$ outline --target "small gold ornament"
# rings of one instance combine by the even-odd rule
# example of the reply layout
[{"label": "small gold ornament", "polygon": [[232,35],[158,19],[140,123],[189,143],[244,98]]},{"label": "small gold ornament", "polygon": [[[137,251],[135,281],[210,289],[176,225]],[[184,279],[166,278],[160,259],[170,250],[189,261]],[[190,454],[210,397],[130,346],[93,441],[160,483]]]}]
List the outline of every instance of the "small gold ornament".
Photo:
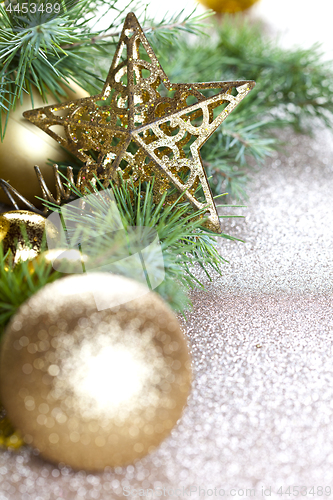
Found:
[{"label": "small gold ornament", "polygon": [[[31,108],[31,99],[28,94],[23,93],[23,104],[18,103],[15,110],[11,111],[4,140],[0,145],[0,177],[7,181],[27,199],[37,206],[41,206],[41,202],[34,196],[41,196],[40,186],[33,169],[34,165],[38,164],[46,181],[49,185],[54,185],[54,175],[52,169],[45,163],[50,159],[56,162],[65,161],[69,161],[69,155],[50,138],[23,118],[23,112]],[[72,91],[65,87],[68,97],[62,99],[62,102],[71,99],[86,97],[90,95],[72,81],[71,83]],[[36,88],[32,86],[33,90],[32,93],[35,107],[39,107],[44,105],[42,98]],[[0,188],[0,202],[8,204],[8,199],[4,192]],[[49,95],[49,101],[55,101],[54,97]],[[3,124],[5,119],[3,114]]]},{"label": "small gold ornament", "polygon": [[14,430],[11,423],[7,417],[5,411],[3,407],[0,402],[0,448],[9,448],[18,449],[24,445],[24,441],[18,432]]},{"label": "small gold ornament", "polygon": [[[40,215],[26,210],[19,210],[15,211],[11,211],[0,214],[0,242],[3,246],[3,251],[4,255],[10,249],[13,256],[13,263],[16,264],[20,261],[31,259],[40,253],[43,243],[46,218]],[[56,228],[54,235],[56,238]]]},{"label": "small gold ornament", "polygon": [[[154,193],[157,202],[169,188],[176,188],[196,210],[207,208],[207,227],[216,232],[221,232],[219,219],[200,155],[200,149],[218,127],[255,85],[253,81],[217,82],[185,84],[172,84],[162,69],[134,14],[128,13],[121,36],[102,93],[88,98],[72,101],[65,104],[48,106],[25,112],[24,116],[48,134],[85,163],[78,176],[78,188],[84,191],[85,187],[90,187],[90,182],[95,182],[95,176],[107,185],[110,178],[117,180],[117,172],[122,172],[124,180],[131,179],[137,186],[141,182],[150,180],[155,174]],[[180,193],[166,196],[166,204],[173,204]],[[197,191],[201,186],[205,202],[200,201]],[[54,125],[62,128],[61,136],[54,129]],[[97,162],[91,155],[91,150],[97,154]]]},{"label": "small gold ornament", "polygon": [[[55,463],[63,462],[75,469],[102,470],[107,466],[121,466],[130,463],[154,450],[169,433],[180,417],[187,400],[191,382],[190,359],[186,342],[175,315],[157,294],[148,291],[141,285],[130,279],[108,273],[91,273],[78,276],[73,275],[58,280],[44,287],[22,305],[9,324],[4,334],[0,358],[0,386],[1,398],[10,420],[24,438],[25,442],[37,448],[43,457]],[[97,311],[95,299],[108,302],[109,308]]]},{"label": "small gold ornament", "polygon": [[219,13],[234,13],[245,10],[249,8],[253,5],[259,1],[257,0],[197,0],[205,6]]}]

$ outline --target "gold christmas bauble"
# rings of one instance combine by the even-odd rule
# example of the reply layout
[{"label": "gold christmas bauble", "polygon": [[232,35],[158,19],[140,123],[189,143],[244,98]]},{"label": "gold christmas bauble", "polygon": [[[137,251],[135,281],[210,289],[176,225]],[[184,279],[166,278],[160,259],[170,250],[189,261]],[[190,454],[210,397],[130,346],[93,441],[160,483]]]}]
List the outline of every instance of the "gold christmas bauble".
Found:
[{"label": "gold christmas bauble", "polygon": [[[24,210],[18,210],[0,213],[0,242],[3,246],[3,251],[4,255],[10,249],[13,256],[14,265],[20,261],[31,259],[40,253],[42,247],[44,235],[46,218],[38,214]],[[57,236],[56,228],[54,228],[54,238]]]},{"label": "gold christmas bauble", "polygon": [[254,4],[258,2],[258,0],[197,0],[205,6],[219,13],[234,13],[245,10],[249,8]]},{"label": "gold christmas bauble", "polygon": [[[0,177],[7,181],[35,206],[41,206],[41,202],[35,196],[43,197],[34,169],[34,165],[39,165],[47,185],[53,193],[55,184],[53,170],[46,162],[50,160],[56,163],[62,161],[70,161],[70,158],[51,137],[23,117],[23,112],[32,108],[30,95],[23,93],[23,104],[17,103],[16,108],[10,113],[4,141],[0,144]],[[62,99],[62,102],[89,96],[89,94],[73,82],[71,82],[72,92],[63,86],[69,96]],[[37,89],[33,87],[34,108],[38,108],[45,105]],[[9,200],[0,187],[0,202],[9,204]],[[55,100],[51,94],[48,99],[50,104]],[[6,116],[3,114],[3,124]]]},{"label": "gold christmas bauble", "polygon": [[[71,275],[47,285],[24,303],[12,319],[3,336],[0,358],[0,386],[1,400],[15,429],[19,431],[27,443],[38,449],[43,457],[55,463],[63,462],[75,469],[102,470],[107,466],[124,466],[154,450],[169,433],[180,417],[187,400],[191,382],[190,358],[186,342],[176,317],[160,297],[133,280],[108,273],[89,273],[82,275]],[[103,303],[105,308],[98,311],[96,304]]]}]

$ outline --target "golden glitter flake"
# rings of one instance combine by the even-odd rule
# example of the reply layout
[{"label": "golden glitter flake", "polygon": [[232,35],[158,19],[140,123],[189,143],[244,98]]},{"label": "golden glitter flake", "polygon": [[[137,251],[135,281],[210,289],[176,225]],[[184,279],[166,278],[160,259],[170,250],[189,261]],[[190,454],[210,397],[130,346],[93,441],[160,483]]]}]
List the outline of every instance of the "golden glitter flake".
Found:
[{"label": "golden glitter flake", "polygon": [[[155,178],[155,200],[159,200],[165,191],[175,187],[196,210],[207,208],[207,226],[216,233],[221,231],[218,216],[200,154],[201,147],[230,113],[256,84],[251,81],[217,82],[186,84],[182,83],[172,84],[162,69],[134,14],[130,12],[126,18],[121,36],[102,93],[94,96],[25,112],[24,116],[47,133],[86,164],[79,172],[78,187],[82,190],[94,180],[95,174],[102,182],[117,178],[117,172],[122,171],[125,180],[131,178],[135,184]],[[179,195],[169,193],[165,203],[172,204]],[[60,136],[52,127],[63,126],[63,132]],[[198,198],[198,190],[201,186],[204,199]]]}]

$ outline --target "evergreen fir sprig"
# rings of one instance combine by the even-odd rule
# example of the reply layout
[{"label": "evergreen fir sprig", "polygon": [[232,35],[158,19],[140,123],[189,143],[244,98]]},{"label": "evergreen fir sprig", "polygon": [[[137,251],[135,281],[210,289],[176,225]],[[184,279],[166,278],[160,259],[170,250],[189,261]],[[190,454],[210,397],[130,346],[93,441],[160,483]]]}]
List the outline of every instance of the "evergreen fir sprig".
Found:
[{"label": "evergreen fir sprig", "polygon": [[[195,265],[201,266],[207,277],[211,280],[211,270],[222,274],[222,265],[227,262],[218,252],[216,246],[216,236],[232,240],[238,239],[223,233],[217,235],[203,226],[206,209],[194,210],[188,202],[179,202],[182,195],[171,205],[165,205],[166,192],[158,203],[154,203],[153,182],[137,187],[133,184],[126,182],[120,176],[118,185],[110,180],[110,185],[121,220],[121,225],[128,234],[119,234],[122,241],[131,236],[131,228],[152,228],[157,232],[163,254],[165,274],[165,280],[156,290],[177,310],[183,311],[189,303],[183,291],[197,286],[204,287],[203,283],[198,280],[193,269]],[[76,223],[79,228],[81,241],[89,241],[89,258],[96,262],[96,268],[103,263],[104,253],[117,255],[119,248],[119,241],[113,232],[112,237],[109,241],[106,235],[114,230],[114,214],[109,217],[103,199],[94,199],[93,213],[84,213],[78,208],[66,213],[66,219]],[[136,277],[138,271],[136,264],[132,267],[124,267],[119,260],[118,272],[129,277]],[[79,199],[85,196],[72,184],[68,182],[68,186]],[[91,239],[91,223],[93,216],[94,233],[103,235],[102,239]],[[91,186],[95,193],[107,189],[96,179],[97,187]],[[61,207],[50,203],[46,203],[47,208],[60,213]],[[154,268],[154,260],[150,263]]]},{"label": "evergreen fir sprig", "polygon": [[3,252],[3,247],[0,243],[0,336],[4,328],[10,319],[15,313],[21,304],[45,285],[59,278],[62,274],[54,270],[49,262],[44,259],[35,259],[33,263],[29,261],[24,261],[19,263],[14,266],[12,262],[10,250],[5,256]]},{"label": "evergreen fir sprig", "polygon": [[331,62],[324,62],[318,45],[308,49],[284,49],[279,46],[278,40],[269,38],[260,24],[254,24],[237,16],[224,16],[213,37],[189,41],[184,37],[180,44],[158,51],[161,64],[173,82],[256,80],[256,86],[246,98],[228,117],[218,130],[202,148],[201,153],[207,173],[212,177],[211,186],[215,192],[228,191],[232,197],[243,198],[246,194],[246,184],[253,165],[257,165],[273,151],[278,145],[274,132],[277,127],[290,126],[297,131],[308,133],[319,124],[332,126],[333,106],[333,71]]},{"label": "evergreen fir sprig", "polygon": [[[197,286],[204,287],[194,272],[194,266],[199,265],[204,271],[209,280],[213,279],[210,272],[214,271],[221,275],[223,265],[227,262],[216,250],[216,234],[203,227],[205,209],[196,212],[188,203],[182,203],[178,200],[172,205],[165,205],[165,197],[155,204],[153,193],[153,183],[137,187],[132,184],[125,183],[121,178],[119,184],[110,184],[124,231],[117,237],[108,238],[108,232],[113,230],[112,220],[105,217],[105,203],[97,198],[93,206],[94,212],[94,226],[97,233],[103,234],[103,238],[91,239],[91,214],[82,215],[81,211],[73,212],[72,221],[79,221],[83,230],[81,237],[89,241],[90,248],[89,257],[96,266],[105,263],[103,252],[107,251],[108,257],[113,253],[115,257],[127,236],[130,241],[132,228],[153,228],[158,234],[164,261],[165,279],[154,291],[160,294],[174,310],[184,313],[192,305],[186,291]],[[40,256],[30,261],[24,261],[14,265],[10,252],[3,254],[3,247],[0,243],[0,334],[22,303],[48,283],[60,278],[65,275],[54,270],[50,262]],[[125,265],[119,260],[117,273],[135,279],[138,274],[137,264]],[[47,207],[56,212],[60,212],[60,207],[47,202]],[[81,198],[85,196],[69,183],[74,193]],[[238,239],[223,233],[217,236],[231,240]],[[150,270],[154,265],[154,253],[150,261]],[[107,189],[96,182],[99,189]],[[101,214],[100,218],[95,216]]]},{"label": "evergreen fir sprig", "polygon": [[[228,191],[231,197],[242,198],[246,196],[246,183],[251,174],[251,169],[269,155],[278,145],[273,132],[276,127],[289,125],[298,131],[310,133],[314,122],[331,126],[333,109],[332,90],[332,65],[328,62],[322,62],[319,48],[289,50],[280,48],[276,40],[271,40],[264,32],[260,25],[255,25],[235,17],[224,17],[221,25],[216,27],[209,38],[200,36],[196,41],[178,35],[183,32],[209,31],[201,16],[180,14],[167,16],[158,22],[145,17],[144,5],[131,0],[125,9],[118,9],[116,0],[81,0],[75,1],[61,0],[62,11],[56,16],[29,16],[10,14],[0,5],[0,107],[6,111],[7,118],[16,101],[26,92],[30,93],[33,106],[32,87],[36,86],[46,101],[49,91],[55,95],[55,99],[67,92],[60,84],[66,79],[71,78],[91,93],[100,91],[112,57],[125,14],[136,6],[136,11],[153,46],[158,53],[162,66],[173,82],[215,81],[244,79],[257,81],[256,87],[233,112],[201,150],[202,158],[214,192]],[[110,17],[110,21],[104,30],[97,30],[95,23],[101,15]],[[6,121],[1,116],[0,129],[4,133]]]},{"label": "evergreen fir sprig", "polygon": [[215,11],[209,10],[201,14],[196,14],[196,7],[192,12],[186,15],[184,10],[174,15],[166,14],[163,16],[162,20],[158,21],[148,18],[144,20],[144,26],[151,26],[144,30],[146,35],[150,42],[155,48],[155,50],[161,47],[161,50],[166,50],[166,47],[172,44],[177,44],[182,43],[183,39],[180,35],[185,34],[185,35],[192,34],[196,35],[207,36],[209,27],[206,21],[207,18],[213,15]]},{"label": "evergreen fir sprig", "polygon": [[[0,5],[0,108],[7,113],[4,121],[0,115],[0,132],[3,139],[10,111],[15,108],[17,100],[22,99],[22,93],[29,92],[33,108],[32,86],[36,86],[46,103],[49,94],[53,94],[55,99],[59,101],[59,96],[66,96],[66,91],[61,85],[70,78],[91,93],[95,93],[101,89],[106,73],[102,65],[103,58],[108,58],[108,65],[114,51],[121,24],[127,12],[135,8],[137,12],[142,11],[141,18],[144,14],[144,7],[140,1],[130,0],[123,9],[118,9],[116,1],[100,0],[91,1],[87,0],[50,0],[49,4],[53,5],[51,12],[40,12],[38,8],[44,3],[18,0],[15,5],[10,2]],[[156,24],[150,21],[147,30],[151,36],[158,37],[157,32],[161,32],[159,40],[174,41],[177,31],[199,32],[202,27],[202,16],[188,16],[183,13],[166,18]],[[110,19],[108,26],[102,30],[95,28],[101,17]],[[37,11],[31,9],[31,5],[38,5]],[[58,10],[54,10],[54,6],[61,6]]]}]

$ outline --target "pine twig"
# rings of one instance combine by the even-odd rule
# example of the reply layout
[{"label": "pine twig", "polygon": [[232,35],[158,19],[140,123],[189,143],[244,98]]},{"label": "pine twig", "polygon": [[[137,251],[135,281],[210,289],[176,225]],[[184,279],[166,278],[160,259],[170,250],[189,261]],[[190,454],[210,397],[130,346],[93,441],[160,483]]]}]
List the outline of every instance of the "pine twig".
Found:
[{"label": "pine twig", "polygon": [[[143,28],[143,32],[153,32],[159,29],[170,30],[176,30],[186,26],[186,21],[177,23],[177,22],[164,25],[155,26]],[[106,33],[101,35],[95,36],[90,39],[90,43],[93,44],[97,43],[99,40],[103,40],[107,38],[117,37],[121,35],[121,31],[114,31],[116,32]],[[87,43],[85,39],[84,41],[77,42],[70,44],[65,45],[61,45],[61,48],[65,50],[73,48]]]}]

